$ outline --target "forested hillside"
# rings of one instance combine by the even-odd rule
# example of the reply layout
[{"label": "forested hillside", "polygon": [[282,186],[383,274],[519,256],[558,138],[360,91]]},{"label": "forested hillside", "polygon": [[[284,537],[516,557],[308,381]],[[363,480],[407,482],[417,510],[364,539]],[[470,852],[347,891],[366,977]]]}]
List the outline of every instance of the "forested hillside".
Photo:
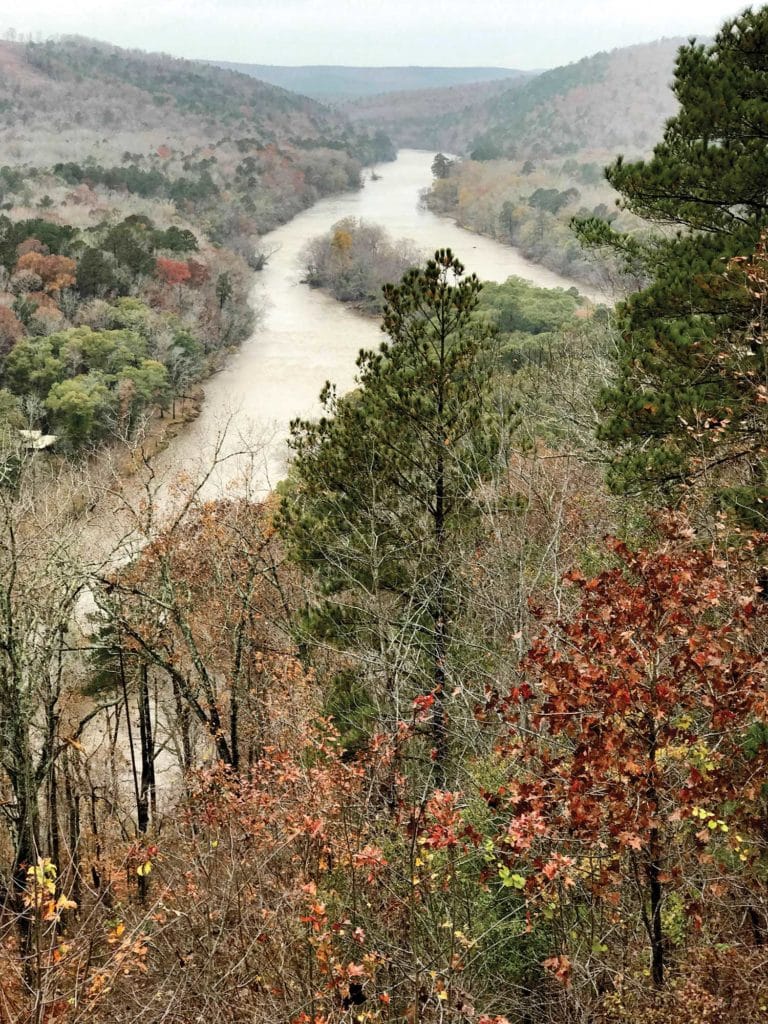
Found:
[{"label": "forested hillside", "polygon": [[41,44],[0,43],[0,115],[5,163],[47,167],[63,162],[84,161],[109,168],[122,165],[124,177],[134,170],[155,174],[154,193],[167,197],[169,187],[156,177],[197,180],[211,178],[220,189],[248,191],[250,204],[263,209],[258,230],[264,231],[322,194],[356,185],[360,164],[392,157],[391,148],[383,138],[373,139],[321,105],[237,73],[173,58],[130,51],[89,40],[65,39]]},{"label": "forested hillside", "polygon": [[465,155],[474,149],[481,158],[503,157],[528,158],[571,156],[578,152],[620,149],[638,154],[648,152],[677,104],[670,89],[676,52],[683,39],[668,39],[602,53],[507,84],[493,83],[474,89],[462,87],[450,91],[405,97],[396,95],[361,99],[343,107],[354,119],[386,129],[399,144],[412,144],[420,127],[431,147]]},{"label": "forested hillside", "polygon": [[490,123],[488,100],[496,96],[508,96],[511,90],[521,86],[531,77],[522,75],[513,81],[507,78],[491,81],[409,91],[383,93],[368,97],[357,98],[338,104],[338,108],[356,123],[375,126],[389,135],[400,147],[427,148],[459,154],[466,149],[470,132],[472,138]]},{"label": "forested hillside", "polygon": [[677,105],[671,86],[675,58],[682,39],[665,39],[653,43],[623,48],[586,58],[576,63],[545,72],[523,86],[489,100],[487,106],[490,125],[479,137],[472,140],[472,148],[488,155],[527,157],[569,156],[584,150],[620,149],[635,154],[648,152],[658,137],[667,118],[673,114]]},{"label": "forested hillside", "polygon": [[176,409],[175,398],[189,394],[229,348],[246,338],[255,320],[248,301],[253,275],[269,256],[260,248],[259,237],[326,194],[359,187],[362,164],[392,157],[392,147],[382,134],[372,137],[313,101],[219,68],[73,38],[41,44],[0,43],[0,366],[0,418],[15,427],[57,436],[59,448],[72,454],[132,433],[153,413]]}]

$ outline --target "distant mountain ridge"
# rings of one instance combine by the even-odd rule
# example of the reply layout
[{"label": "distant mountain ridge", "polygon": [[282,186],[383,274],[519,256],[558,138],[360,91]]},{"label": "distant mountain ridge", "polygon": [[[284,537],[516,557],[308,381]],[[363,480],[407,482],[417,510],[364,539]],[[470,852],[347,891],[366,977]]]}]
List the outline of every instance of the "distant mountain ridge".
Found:
[{"label": "distant mountain ridge", "polygon": [[515,69],[492,67],[439,67],[419,66],[365,67],[322,65],[284,66],[217,61],[212,63],[219,67],[240,72],[276,86],[325,102],[335,102],[387,93],[456,86],[521,77],[530,77],[533,73]]}]

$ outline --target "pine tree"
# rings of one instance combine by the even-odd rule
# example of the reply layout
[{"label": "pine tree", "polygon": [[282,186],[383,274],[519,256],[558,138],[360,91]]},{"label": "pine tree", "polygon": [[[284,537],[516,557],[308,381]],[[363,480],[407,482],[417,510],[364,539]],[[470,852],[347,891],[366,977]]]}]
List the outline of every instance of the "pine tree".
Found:
[{"label": "pine tree", "polygon": [[454,162],[447,157],[442,153],[437,153],[431,165],[432,176],[437,179],[444,179],[449,177],[451,168]]},{"label": "pine tree", "polygon": [[496,427],[490,386],[493,372],[492,329],[475,315],[481,285],[448,250],[439,250],[426,266],[409,271],[398,285],[386,286],[382,328],[390,337],[377,351],[362,351],[358,359],[358,389],[342,400],[328,384],[321,397],[326,415],[317,422],[294,421],[290,439],[295,454],[292,489],[282,508],[293,557],[315,573],[326,601],[312,612],[313,631],[378,665],[383,676],[383,691],[392,708],[405,697],[427,696],[432,709],[432,739],[438,786],[444,782],[448,747],[447,701],[452,619],[461,603],[459,573],[454,570],[458,540],[468,528],[476,487],[492,468]]},{"label": "pine tree", "polygon": [[729,483],[740,482],[754,491],[747,503],[754,511],[763,488],[764,429],[755,422],[756,389],[766,383],[762,344],[755,344],[753,291],[732,262],[756,252],[765,225],[768,183],[768,7],[726,22],[710,47],[692,42],[679,51],[673,89],[681,104],[650,159],[626,164],[620,156],[605,174],[621,195],[620,205],[646,220],[678,228],[673,235],[656,236],[647,242],[613,232],[608,225],[591,220],[576,225],[582,239],[593,244],[610,244],[651,281],[645,288],[632,296],[618,309],[621,327],[616,383],[604,395],[603,437],[618,445],[609,480],[618,492],[658,486],[669,492],[715,472],[720,498],[727,498]]}]

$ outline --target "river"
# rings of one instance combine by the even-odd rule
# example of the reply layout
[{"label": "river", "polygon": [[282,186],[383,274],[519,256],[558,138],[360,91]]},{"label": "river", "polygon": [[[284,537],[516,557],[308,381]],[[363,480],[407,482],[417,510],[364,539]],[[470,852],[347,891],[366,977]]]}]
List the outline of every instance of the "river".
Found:
[{"label": "river", "polygon": [[[326,379],[335,382],[342,393],[354,384],[355,359],[360,349],[376,347],[382,338],[377,322],[367,319],[324,294],[301,283],[300,253],[309,239],[326,232],[336,221],[349,216],[364,218],[384,227],[395,238],[410,238],[426,256],[440,247],[450,247],[468,269],[484,280],[502,281],[514,274],[544,287],[576,287],[589,296],[589,289],[529,261],[512,248],[468,231],[418,206],[419,191],[431,184],[432,151],[401,150],[396,161],[378,167],[379,180],[366,180],[364,189],[326,198],[263,238],[264,249],[276,250],[254,285],[253,303],[262,313],[257,330],[206,384],[202,414],[170,446],[157,463],[164,477],[179,471],[196,478],[209,460],[218,440],[225,431],[224,453],[233,453],[247,446],[259,452],[250,469],[252,495],[261,496],[284,476],[287,451],[285,441],[291,419],[319,414],[318,394]],[[246,471],[242,458],[233,455],[213,476],[205,491],[208,496],[238,485],[236,479]]]}]

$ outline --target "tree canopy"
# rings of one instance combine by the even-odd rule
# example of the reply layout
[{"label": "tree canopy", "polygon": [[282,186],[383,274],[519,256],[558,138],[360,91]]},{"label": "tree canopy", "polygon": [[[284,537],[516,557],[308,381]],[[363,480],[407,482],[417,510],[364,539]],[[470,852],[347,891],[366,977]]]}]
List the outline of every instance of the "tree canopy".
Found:
[{"label": "tree canopy", "polygon": [[648,278],[648,285],[623,303],[616,383],[605,393],[602,436],[619,446],[609,477],[615,489],[628,490],[650,486],[668,489],[688,484],[705,473],[725,471],[723,496],[732,482],[754,488],[751,500],[741,487],[739,501],[755,509],[762,487],[763,442],[754,429],[756,390],[765,380],[763,352],[755,331],[756,292],[737,265],[757,252],[757,263],[764,262],[761,234],[766,225],[768,182],[765,149],[768,136],[768,7],[727,20],[710,46],[692,42],[679,51],[673,88],[681,104],[650,159],[627,163],[620,157],[605,171],[625,208],[655,224],[671,226],[676,232],[654,235],[646,241],[613,232],[606,223],[593,220],[580,223],[579,232],[588,243],[611,245]]}]

